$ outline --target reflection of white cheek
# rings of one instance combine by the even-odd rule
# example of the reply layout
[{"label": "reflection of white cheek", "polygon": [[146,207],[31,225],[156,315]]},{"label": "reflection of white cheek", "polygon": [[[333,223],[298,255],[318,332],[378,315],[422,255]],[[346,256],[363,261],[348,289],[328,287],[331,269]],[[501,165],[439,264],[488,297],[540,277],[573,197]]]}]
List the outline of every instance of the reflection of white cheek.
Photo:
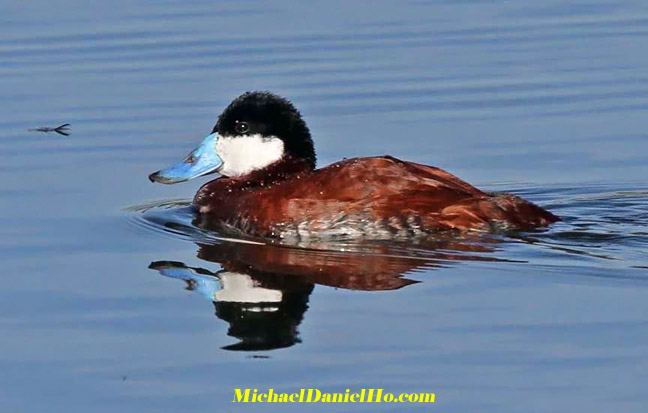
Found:
[{"label": "reflection of white cheek", "polygon": [[218,171],[221,175],[233,177],[244,175],[254,170],[261,169],[281,159],[284,153],[284,145],[281,139],[274,137],[265,137],[257,134],[255,135],[235,137],[221,136],[215,143],[216,153],[222,161],[223,165]]},{"label": "reflection of white cheek", "polygon": [[246,308],[245,311],[252,312],[274,312],[279,310],[279,308],[277,307],[248,307],[250,308]]},{"label": "reflection of white cheek", "polygon": [[226,302],[253,303],[258,303],[281,302],[282,296],[282,291],[253,286],[254,282],[251,277],[245,274],[226,272],[218,274],[222,284],[222,290],[218,291],[214,294],[216,300]]}]

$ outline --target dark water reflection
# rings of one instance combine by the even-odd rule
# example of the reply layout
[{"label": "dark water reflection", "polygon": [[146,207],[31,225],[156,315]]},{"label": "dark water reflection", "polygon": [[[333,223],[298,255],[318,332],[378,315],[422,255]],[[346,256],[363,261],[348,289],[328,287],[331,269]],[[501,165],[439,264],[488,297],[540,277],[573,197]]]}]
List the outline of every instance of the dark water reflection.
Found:
[{"label": "dark water reflection", "polygon": [[194,291],[213,302],[216,316],[229,324],[228,335],[239,339],[238,343],[222,347],[227,350],[259,351],[288,347],[300,342],[298,327],[305,315],[311,293],[316,285],[359,291],[386,291],[399,289],[418,282],[406,277],[407,274],[446,266],[455,261],[504,261],[491,255],[498,240],[486,234],[460,237],[455,234],[440,235],[434,239],[418,240],[412,244],[382,241],[303,241],[296,244],[284,245],[259,239],[234,239],[220,233],[189,207],[177,207],[182,201],[169,201],[132,208],[145,214],[135,219],[152,230],[196,241],[197,257],[208,266],[219,265],[217,272],[201,267],[190,267],[182,262],[166,260],[152,262],[148,267],[167,277],[183,280],[187,290]]},{"label": "dark water reflection", "polygon": [[[587,262],[595,272],[588,275],[605,278],[626,279],[648,282],[648,276],[637,263],[643,262],[648,241],[646,230],[648,226],[648,190],[606,191],[607,186],[590,186],[570,188],[518,189],[517,193],[536,198],[542,196],[554,199],[548,206],[562,215],[564,222],[534,233],[482,234],[439,234],[435,237],[404,242],[333,240],[298,241],[290,244],[260,239],[233,238],[193,211],[187,201],[173,200],[153,203],[133,208],[132,223],[159,236],[166,235],[194,242],[197,247],[196,256],[204,266],[192,267],[178,261],[162,260],[152,262],[149,267],[164,276],[184,281],[186,289],[197,293],[213,302],[216,316],[230,325],[227,334],[240,341],[221,348],[228,350],[258,351],[285,348],[301,342],[299,327],[306,317],[311,294],[316,285],[358,291],[385,291],[396,290],[420,282],[407,277],[417,273],[426,273],[464,262],[521,263],[541,267],[543,257],[552,257],[567,265],[568,261]],[[517,245],[526,245],[524,256],[517,259],[510,252]],[[607,268],[607,262],[624,263],[614,273],[596,270]],[[641,257],[626,255],[635,250]],[[577,274],[589,274],[581,269]]]},{"label": "dark water reflection", "polygon": [[[168,261],[155,261],[148,267],[158,271],[161,275],[185,281],[187,290],[195,291],[213,302],[216,317],[230,324],[227,335],[237,338],[240,342],[222,347],[226,350],[259,351],[289,347],[300,342],[298,328],[308,308],[308,300],[314,286],[308,279],[279,273],[263,272],[257,273],[251,269],[245,268],[242,273],[232,264],[215,261],[223,265],[223,270],[212,272],[203,268],[191,268],[180,262]],[[215,246],[208,246],[207,250],[215,250]],[[201,246],[201,256],[206,252]]]}]

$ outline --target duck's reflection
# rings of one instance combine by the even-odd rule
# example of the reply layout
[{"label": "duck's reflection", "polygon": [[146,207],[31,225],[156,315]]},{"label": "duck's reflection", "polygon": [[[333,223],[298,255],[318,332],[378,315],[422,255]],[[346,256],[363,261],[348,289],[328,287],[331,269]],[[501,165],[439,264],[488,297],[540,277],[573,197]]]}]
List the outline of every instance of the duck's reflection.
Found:
[{"label": "duck's reflection", "polygon": [[295,276],[255,276],[251,273],[245,273],[224,269],[215,273],[201,268],[191,268],[180,262],[166,261],[152,262],[150,268],[157,270],[164,276],[185,280],[188,289],[197,292],[213,302],[216,316],[230,324],[228,335],[240,339],[238,343],[223,348],[229,350],[245,350],[249,351],[268,350],[292,346],[299,341],[297,327],[301,322],[308,305],[309,296],[314,287],[313,283]]},{"label": "duck's reflection", "polygon": [[222,348],[229,350],[259,351],[288,347],[300,342],[298,328],[308,307],[309,296],[316,284],[345,289],[369,291],[394,290],[417,282],[404,276],[421,269],[444,266],[455,260],[496,260],[496,258],[473,254],[492,251],[490,246],[479,243],[454,240],[437,241],[413,249],[403,249],[389,243],[358,243],[351,245],[320,245],[301,248],[245,242],[223,242],[212,244],[198,243],[197,257],[204,261],[220,264],[220,270],[212,271],[202,268],[190,267],[181,262],[171,261],[155,261],[149,267],[168,277],[184,280],[189,290],[199,293],[214,303],[216,316],[229,323],[228,335],[237,338],[239,342]]}]

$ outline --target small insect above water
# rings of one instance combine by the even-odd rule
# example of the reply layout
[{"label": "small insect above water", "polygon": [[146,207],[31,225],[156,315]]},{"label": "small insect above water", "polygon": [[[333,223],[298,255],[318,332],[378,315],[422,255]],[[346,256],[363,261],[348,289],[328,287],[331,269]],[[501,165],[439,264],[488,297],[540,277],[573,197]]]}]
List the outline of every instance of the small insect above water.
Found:
[{"label": "small insect above water", "polygon": [[46,133],[55,132],[61,135],[68,136],[70,135],[69,123],[65,123],[57,127],[40,127],[32,129],[29,129],[29,131],[44,132]]}]

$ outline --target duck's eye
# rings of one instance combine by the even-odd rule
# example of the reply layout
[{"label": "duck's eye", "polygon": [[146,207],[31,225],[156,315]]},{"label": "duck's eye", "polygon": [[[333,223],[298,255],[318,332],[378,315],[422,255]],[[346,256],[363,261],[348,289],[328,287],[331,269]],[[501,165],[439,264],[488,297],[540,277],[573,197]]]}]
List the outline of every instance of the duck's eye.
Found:
[{"label": "duck's eye", "polygon": [[236,121],[235,128],[236,132],[242,134],[249,132],[250,128],[250,127],[249,123],[242,121]]}]

